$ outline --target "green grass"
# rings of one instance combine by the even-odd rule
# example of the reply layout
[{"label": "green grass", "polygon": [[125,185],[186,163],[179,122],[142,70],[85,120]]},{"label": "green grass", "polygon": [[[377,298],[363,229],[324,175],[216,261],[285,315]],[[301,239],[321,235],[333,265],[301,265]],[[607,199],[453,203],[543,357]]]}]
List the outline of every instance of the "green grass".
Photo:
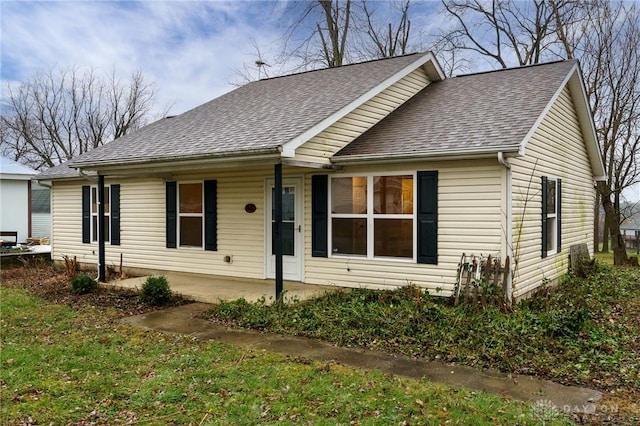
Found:
[{"label": "green grass", "polygon": [[491,395],[336,365],[283,356],[261,351],[239,350],[224,344],[200,341],[188,336],[166,334],[120,325],[116,320],[121,313],[109,308],[55,305],[30,295],[23,289],[0,287],[1,314],[0,323],[1,350],[0,357],[0,423],[4,425],[21,424],[196,424],[200,425],[311,424],[323,425],[348,424],[541,424],[570,424],[567,420],[552,412],[542,413],[521,402],[505,400]]},{"label": "green grass", "polygon": [[603,252],[595,253],[594,257],[600,262],[609,265],[613,265],[614,261],[613,260],[613,251],[608,251],[610,252]]}]

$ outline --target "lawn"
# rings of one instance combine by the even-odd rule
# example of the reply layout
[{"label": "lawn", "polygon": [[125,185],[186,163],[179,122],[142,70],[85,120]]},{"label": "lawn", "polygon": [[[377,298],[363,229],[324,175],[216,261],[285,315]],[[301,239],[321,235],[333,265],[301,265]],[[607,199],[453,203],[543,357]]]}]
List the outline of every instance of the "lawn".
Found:
[{"label": "lawn", "polygon": [[[70,294],[67,279],[49,268],[2,270],[0,334],[2,351],[0,355],[0,424],[292,424],[539,424],[572,424],[570,420],[551,410],[472,391],[370,371],[260,351],[242,350],[223,344],[129,327],[117,322],[121,317],[156,309],[141,304],[135,294],[104,289],[82,296]],[[396,291],[355,290],[347,293],[329,294],[315,300],[268,306],[264,303],[250,304],[242,300],[219,304],[208,315],[211,321],[308,336],[342,345],[367,347],[425,358],[537,375],[563,383],[584,385],[604,391],[598,416],[574,418],[581,422],[639,424],[640,412],[637,403],[640,387],[640,269],[614,268],[597,264],[588,280],[570,277],[556,288],[545,289],[541,294],[508,310],[499,307],[451,306],[448,300],[409,287]]]},{"label": "lawn", "polygon": [[[41,275],[28,272],[6,274],[4,270],[1,287],[0,425],[49,424],[97,425],[130,424],[254,425],[261,424],[315,424],[320,425],[357,424],[539,424],[560,425],[571,423],[556,412],[487,394],[351,368],[328,362],[317,362],[260,351],[240,350],[224,344],[197,340],[189,336],[166,334],[122,325],[117,320],[124,315],[145,310],[130,295],[118,296],[105,289],[99,290],[97,295],[71,296],[59,279],[44,280]],[[100,306],[105,300],[114,306]]]}]

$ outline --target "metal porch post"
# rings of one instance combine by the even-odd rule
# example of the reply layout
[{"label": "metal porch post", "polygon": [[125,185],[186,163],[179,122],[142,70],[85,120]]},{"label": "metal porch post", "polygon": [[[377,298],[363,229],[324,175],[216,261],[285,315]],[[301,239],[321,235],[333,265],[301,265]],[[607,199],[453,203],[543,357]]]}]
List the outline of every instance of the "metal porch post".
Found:
[{"label": "metal porch post", "polygon": [[274,192],[275,192],[273,201],[274,211],[274,228],[273,233],[275,253],[275,290],[276,300],[279,301],[283,290],[283,246],[282,223],[282,164],[279,163],[274,166]]},{"label": "metal porch post", "polygon": [[104,179],[104,175],[98,175],[98,275],[97,280],[101,282],[106,282],[105,263],[105,234],[104,225],[105,213],[104,198],[105,192]]}]

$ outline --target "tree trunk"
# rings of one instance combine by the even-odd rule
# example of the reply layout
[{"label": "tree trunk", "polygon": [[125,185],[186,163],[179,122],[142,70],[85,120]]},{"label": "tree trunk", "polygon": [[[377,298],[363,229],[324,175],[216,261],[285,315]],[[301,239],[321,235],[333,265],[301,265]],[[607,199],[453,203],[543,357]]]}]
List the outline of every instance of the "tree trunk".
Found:
[{"label": "tree trunk", "polygon": [[629,264],[623,237],[620,230],[619,216],[616,211],[615,205],[611,201],[610,197],[602,196],[602,202],[605,213],[605,219],[608,221],[614,255],[614,265],[622,265]]},{"label": "tree trunk", "polygon": [[602,248],[601,252],[604,253],[608,253],[609,251],[610,232],[609,225],[609,219],[605,211],[605,215],[603,223],[602,238]]}]

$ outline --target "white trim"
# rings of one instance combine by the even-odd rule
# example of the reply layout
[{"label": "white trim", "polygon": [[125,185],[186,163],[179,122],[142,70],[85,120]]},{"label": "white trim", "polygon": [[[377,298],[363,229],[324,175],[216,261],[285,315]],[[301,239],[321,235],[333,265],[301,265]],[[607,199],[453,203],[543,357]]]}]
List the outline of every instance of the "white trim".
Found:
[{"label": "white trim", "polygon": [[[427,63],[431,63],[436,73],[431,72],[428,78],[439,76],[441,81],[445,77],[431,52],[427,52],[416,60],[351,102],[341,109],[332,114],[297,136],[282,145],[282,153],[289,154],[318,134],[329,127],[348,114],[389,87],[402,79],[421,66],[425,67]],[[431,81],[438,81],[436,79]]]},{"label": "white trim", "polygon": [[428,160],[432,159],[445,160],[452,160],[486,158],[494,158],[500,152],[514,156],[520,156],[518,151],[520,147],[517,145],[509,145],[507,146],[495,146],[479,149],[472,147],[464,149],[450,150],[435,150],[410,153],[389,153],[373,154],[353,155],[341,157],[332,157],[331,162],[337,165],[343,165],[360,164],[364,162],[374,164],[397,163],[412,160]]}]

